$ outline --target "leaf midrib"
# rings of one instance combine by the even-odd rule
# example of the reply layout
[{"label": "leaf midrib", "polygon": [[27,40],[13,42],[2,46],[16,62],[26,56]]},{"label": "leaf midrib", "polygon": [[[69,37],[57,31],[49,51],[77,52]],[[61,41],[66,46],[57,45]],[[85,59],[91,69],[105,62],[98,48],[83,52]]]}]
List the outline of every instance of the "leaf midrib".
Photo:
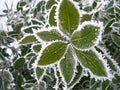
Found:
[{"label": "leaf midrib", "polygon": [[[91,61],[91,56],[88,55],[87,57],[85,54],[81,53],[84,57],[88,58],[89,61]],[[106,72],[103,73],[106,75]],[[94,66],[96,67],[95,64]],[[85,67],[87,68],[86,65]],[[100,72],[99,74],[101,74]],[[100,62],[100,64],[101,64],[101,63]],[[104,72],[104,69],[103,70]],[[96,70],[95,69],[95,71],[96,71]],[[97,72],[97,74],[98,74],[98,73]],[[102,76],[103,76],[103,75],[102,74]]]},{"label": "leaf midrib", "polygon": [[46,59],[47,59],[54,55],[58,52],[64,47],[65,47],[63,44],[62,48],[60,45],[60,49],[59,47],[55,52],[56,53],[52,53],[55,51],[53,50],[50,55],[47,55]]},{"label": "leaf midrib", "polygon": [[84,36],[84,37],[73,39],[72,42],[78,41],[85,38],[90,34],[93,32],[90,32],[90,33]]},{"label": "leaf midrib", "polygon": [[[65,10],[67,13],[66,14],[67,16],[68,28],[69,33],[71,33],[70,28],[70,20],[69,13],[68,9],[69,11],[69,6],[67,2],[67,5],[64,6],[66,7]],[[68,0],[68,2],[69,2],[69,1]]]}]

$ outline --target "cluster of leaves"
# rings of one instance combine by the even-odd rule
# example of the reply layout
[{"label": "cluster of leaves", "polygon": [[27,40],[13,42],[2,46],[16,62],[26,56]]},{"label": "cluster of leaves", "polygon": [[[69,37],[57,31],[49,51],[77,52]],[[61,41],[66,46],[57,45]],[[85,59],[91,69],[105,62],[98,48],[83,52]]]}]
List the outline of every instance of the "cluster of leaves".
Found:
[{"label": "cluster of leaves", "polygon": [[21,0],[17,5],[17,11],[8,10],[4,10],[5,15],[8,19],[8,24],[12,27],[13,31],[6,32],[2,31],[0,33],[0,84],[0,89],[5,90],[66,90],[72,90],[89,89],[94,90],[101,89],[103,90],[108,89],[110,90],[119,89],[120,71],[119,67],[120,63],[116,63],[120,58],[119,52],[120,52],[120,20],[119,21],[120,15],[119,16],[120,8],[120,0],[114,0],[108,1],[104,0],[102,1],[96,0],[88,0],[86,3],[86,0],[40,0],[39,2],[36,0]]}]

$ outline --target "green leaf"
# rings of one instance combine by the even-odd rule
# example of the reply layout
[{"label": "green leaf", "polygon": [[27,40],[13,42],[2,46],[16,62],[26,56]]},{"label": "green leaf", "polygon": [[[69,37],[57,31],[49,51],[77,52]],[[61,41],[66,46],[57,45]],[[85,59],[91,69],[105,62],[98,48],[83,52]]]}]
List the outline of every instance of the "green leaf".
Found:
[{"label": "green leaf", "polygon": [[56,31],[58,30],[53,29],[49,31],[42,31],[37,33],[37,34],[42,40],[47,41],[61,40],[64,40],[63,36],[60,36],[62,35],[58,32]]},{"label": "green leaf", "polygon": [[33,27],[26,27],[28,28],[24,28],[23,31],[26,33],[33,33],[32,28]]},{"label": "green leaf", "polygon": [[95,0],[92,5],[92,7],[94,10],[97,5],[97,2]]},{"label": "green leaf", "polygon": [[100,90],[98,89],[105,90],[115,90],[111,87],[112,85],[110,84],[112,84],[109,80],[101,81],[100,80],[96,81],[94,80],[96,79],[91,79],[90,82],[89,82],[92,87],[91,86],[91,90]]},{"label": "green leaf", "polygon": [[43,82],[41,81],[39,85],[39,90],[46,90],[46,84],[43,80]]},{"label": "green leaf", "polygon": [[42,0],[36,5],[37,9],[38,12],[42,10],[43,9],[43,5],[45,5],[45,1],[43,0]]},{"label": "green leaf", "polygon": [[111,37],[114,43],[119,47],[120,47],[120,35],[115,34],[111,34]]},{"label": "green leaf", "polygon": [[102,83],[102,90],[114,90],[114,87],[112,86],[110,81],[108,80],[104,81]]},{"label": "green leaf", "polygon": [[115,62],[114,62],[108,58],[106,56],[107,63],[108,63],[110,68],[111,68],[112,71],[117,72],[117,69],[115,65]]},{"label": "green leaf", "polygon": [[33,65],[34,61],[35,63],[36,56],[32,56],[31,58],[30,56],[30,59],[28,63],[27,62],[27,67],[28,69],[32,69]]},{"label": "green leaf", "polygon": [[24,58],[20,58],[16,60],[14,64],[14,68],[17,70],[22,69],[25,63],[25,59]]},{"label": "green leaf", "polygon": [[23,28],[23,23],[21,22],[22,23],[18,23],[15,25],[16,26],[12,28],[16,30],[19,35],[21,31],[22,26]]},{"label": "green leaf", "polygon": [[113,83],[117,83],[120,84],[120,75],[116,74],[114,76],[116,77],[113,79]]},{"label": "green leaf", "polygon": [[14,80],[13,76],[11,72],[7,70],[4,70],[0,72],[1,73],[3,74],[4,78],[5,79],[9,82],[12,82]]},{"label": "green leaf", "polygon": [[112,24],[112,28],[113,27],[119,28],[120,26],[120,22],[115,22]]},{"label": "green leaf", "polygon": [[114,5],[114,0],[111,0],[109,4],[108,2],[107,8],[113,7]]},{"label": "green leaf", "polygon": [[[32,19],[31,21],[33,25],[40,25],[43,23],[41,22],[37,19]],[[33,27],[34,27],[35,26],[33,26]]]},{"label": "green leaf", "polygon": [[60,68],[63,76],[67,84],[71,81],[74,75],[75,69],[75,63],[74,56],[72,54],[73,51],[72,51],[70,47],[69,47],[66,54],[65,53],[65,58],[61,60],[60,64]]},{"label": "green leaf", "polygon": [[71,35],[73,31],[77,29],[79,22],[79,14],[77,10],[78,9],[76,9],[74,4],[68,0],[63,0],[60,6],[59,11],[59,15],[58,16],[59,20],[59,24],[61,31],[63,31],[65,34],[70,35]]},{"label": "green leaf", "polygon": [[58,59],[62,59],[61,58],[64,54],[66,50],[67,46],[67,44],[63,42],[59,41],[55,42],[54,42],[46,47],[43,51],[42,54],[39,59],[38,64],[39,65],[47,65],[52,64],[58,61],[60,60]]},{"label": "green leaf", "polygon": [[82,76],[82,67],[80,65],[79,63],[76,69],[78,70],[76,70],[77,72],[75,74],[74,78],[72,82],[68,84],[68,88],[72,88],[75,84],[79,82],[79,81]]},{"label": "green leaf", "polygon": [[90,50],[91,51],[80,51],[76,49],[75,48],[76,54],[81,64],[88,69],[94,74],[98,76],[105,76],[106,78],[107,75],[104,64],[103,63],[99,58],[97,54],[96,56],[96,53]]},{"label": "green leaf", "polygon": [[26,83],[23,85],[21,86],[24,87],[25,90],[35,90],[31,88],[35,88],[35,85],[33,83]]},{"label": "green leaf", "polygon": [[[94,78],[89,80],[91,81],[89,82],[92,87],[91,88],[92,90],[96,90],[101,87],[101,81],[100,80],[96,81]],[[104,90],[104,89],[103,88],[103,90]]]},{"label": "green leaf", "polygon": [[35,70],[36,79],[39,81],[39,80],[43,74],[44,72],[44,70],[39,67],[36,67]]},{"label": "green leaf", "polygon": [[55,6],[51,9],[49,17],[49,24],[52,26],[56,26],[57,25],[55,20],[55,16],[56,6]]},{"label": "green leaf", "polygon": [[3,10],[4,13],[8,13],[10,11],[8,10]]},{"label": "green leaf", "polygon": [[21,11],[19,10],[23,11],[23,9],[20,5],[20,2],[18,2],[17,5],[17,11]]},{"label": "green leaf", "polygon": [[86,6],[83,10],[87,12],[91,12],[93,10],[91,6]]},{"label": "green leaf", "polygon": [[26,2],[22,1],[21,3],[20,1],[20,5],[21,7],[26,5]]},{"label": "green leaf", "polygon": [[115,21],[114,17],[112,20],[111,18],[108,22],[107,20],[107,24],[106,24],[104,33],[107,34],[112,31],[112,28],[110,27]]},{"label": "green leaf", "polygon": [[100,47],[96,47],[96,50],[101,53],[106,57],[103,58],[107,61],[107,65],[108,64],[110,68],[112,73],[115,73],[120,70],[118,69],[119,67],[117,63],[114,59],[111,58],[111,56],[105,54],[107,53],[104,49]]},{"label": "green leaf", "polygon": [[80,21],[82,22],[86,21],[90,21],[92,17],[92,14],[84,14],[81,19]]},{"label": "green leaf", "polygon": [[34,52],[38,53],[41,49],[41,44],[36,44],[38,45],[33,45],[32,48]]},{"label": "green leaf", "polygon": [[85,26],[80,29],[82,30],[78,30],[73,33],[71,41],[74,46],[79,49],[86,49],[91,47],[96,44],[95,43],[95,42],[98,37],[100,30],[98,26],[96,26],[88,24],[89,25],[85,25]]},{"label": "green leaf", "polygon": [[115,12],[114,7],[111,7],[106,10],[108,13],[114,14],[115,13],[114,10]]},{"label": "green leaf", "polygon": [[29,50],[30,46],[26,45],[21,45],[20,47],[21,55],[23,56],[27,54]]},{"label": "green leaf", "polygon": [[24,90],[22,86],[21,85],[23,84],[24,80],[22,79],[24,79],[22,75],[21,74],[19,75],[18,73],[14,73],[14,75],[15,81],[14,79],[16,86],[15,84],[16,90]]},{"label": "green leaf", "polygon": [[35,53],[31,52],[29,52],[28,54],[27,52],[26,58],[29,58],[30,59],[35,56]]},{"label": "green leaf", "polygon": [[46,5],[46,9],[50,9],[52,6],[53,5],[56,3],[55,0],[48,0],[47,4]]},{"label": "green leaf", "polygon": [[22,44],[26,44],[30,43],[35,42],[37,41],[36,37],[33,35],[28,35],[24,37],[20,40],[21,45]]}]

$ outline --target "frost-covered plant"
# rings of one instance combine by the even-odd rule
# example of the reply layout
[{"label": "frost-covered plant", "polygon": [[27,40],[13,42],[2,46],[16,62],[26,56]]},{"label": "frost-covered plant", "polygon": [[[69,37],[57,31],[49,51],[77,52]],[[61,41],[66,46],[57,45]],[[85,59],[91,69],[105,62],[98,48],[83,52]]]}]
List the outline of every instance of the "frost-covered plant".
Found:
[{"label": "frost-covered plant", "polygon": [[[18,55],[12,60],[13,64],[13,70],[8,68],[7,71],[3,68],[3,72],[0,76],[4,75],[5,72],[11,76],[12,82],[8,86],[13,89],[20,90],[24,89],[31,90],[70,90],[89,89],[93,90],[100,89],[114,89],[116,86],[117,90],[119,85],[118,81],[120,73],[119,65],[117,63],[110,54],[115,52],[107,53],[111,51],[108,44],[109,36],[115,45],[116,44],[119,48],[120,43],[119,38],[119,13],[115,14],[120,10],[118,2],[120,1],[96,0],[40,0],[40,2],[32,0],[23,0],[18,3],[17,7],[17,11],[16,15],[20,18],[15,18],[16,21],[8,22],[13,27],[13,31],[9,33],[14,40],[19,42],[19,47],[16,49],[19,49]],[[111,12],[112,8],[113,10],[115,12]],[[117,16],[113,18],[114,14]],[[111,8],[110,5],[114,6]],[[117,11],[115,11],[117,7]]]}]

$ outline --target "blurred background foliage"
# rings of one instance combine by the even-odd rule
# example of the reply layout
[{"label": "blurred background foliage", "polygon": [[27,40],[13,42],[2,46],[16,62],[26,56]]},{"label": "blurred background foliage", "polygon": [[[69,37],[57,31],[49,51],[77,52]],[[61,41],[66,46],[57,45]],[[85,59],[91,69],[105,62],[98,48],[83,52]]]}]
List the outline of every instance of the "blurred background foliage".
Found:
[{"label": "blurred background foliage", "polygon": [[[18,45],[17,39],[18,41],[23,35],[22,28],[24,28],[24,33],[33,33],[32,29],[41,29],[41,27],[47,27],[49,26],[47,17],[49,16],[50,10],[52,6],[52,5],[56,3],[56,0],[48,0],[48,2],[44,1],[46,0],[40,0],[42,1],[36,3],[35,0],[22,0],[17,3],[17,11],[13,11],[9,9],[5,10],[3,10],[3,12],[7,18],[7,25],[12,27],[12,31],[4,31],[1,27],[0,30],[0,90],[56,90],[52,88],[55,86],[56,82],[55,72],[54,70],[50,68],[46,68],[46,75],[45,75],[40,83],[37,83],[37,82],[33,74],[32,64],[33,64],[37,56],[31,49],[32,44],[22,45]],[[102,40],[101,45],[105,47],[114,60],[117,61],[119,66],[120,66],[120,13],[120,0],[109,0],[109,4],[104,6],[104,9],[97,12],[93,14],[87,14],[83,15],[83,19],[81,19],[81,22],[86,21],[88,21],[92,19],[94,20],[101,21],[104,23],[104,31]],[[111,81],[96,81],[93,79],[91,79],[89,75],[87,76],[82,77],[82,79],[70,90],[116,90],[120,89],[120,76],[116,74],[114,79]],[[79,3],[80,10],[83,10],[89,13],[91,11],[96,8],[97,2],[100,0],[93,0],[93,1],[92,5],[86,5],[82,4],[83,0],[72,0],[74,1],[78,3]],[[61,81],[59,84],[59,90],[63,90],[62,86],[64,86]],[[54,23],[51,25],[55,25]]]}]

